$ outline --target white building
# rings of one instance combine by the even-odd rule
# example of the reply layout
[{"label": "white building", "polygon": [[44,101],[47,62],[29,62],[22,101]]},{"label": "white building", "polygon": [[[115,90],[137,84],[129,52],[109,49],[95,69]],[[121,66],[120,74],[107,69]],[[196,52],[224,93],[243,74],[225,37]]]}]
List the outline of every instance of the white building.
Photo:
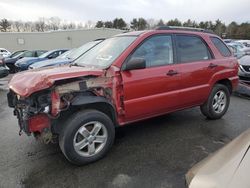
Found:
[{"label": "white building", "polygon": [[0,48],[5,48],[12,52],[18,50],[34,50],[38,49],[45,50],[49,50],[59,48],[74,48],[78,47],[87,42],[100,38],[105,38],[116,35],[125,31],[121,30],[104,28],[98,29],[91,29],[71,30],[67,30],[44,32],[0,32]]}]

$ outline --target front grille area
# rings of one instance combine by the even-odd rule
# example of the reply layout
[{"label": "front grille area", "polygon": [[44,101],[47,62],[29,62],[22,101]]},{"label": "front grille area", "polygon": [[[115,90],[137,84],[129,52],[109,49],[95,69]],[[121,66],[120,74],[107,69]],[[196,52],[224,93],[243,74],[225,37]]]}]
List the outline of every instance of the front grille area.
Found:
[{"label": "front grille area", "polygon": [[250,83],[250,77],[247,77],[239,76],[239,79],[244,82],[249,83]]},{"label": "front grille area", "polygon": [[250,66],[242,65],[243,69],[247,72],[250,72]]}]

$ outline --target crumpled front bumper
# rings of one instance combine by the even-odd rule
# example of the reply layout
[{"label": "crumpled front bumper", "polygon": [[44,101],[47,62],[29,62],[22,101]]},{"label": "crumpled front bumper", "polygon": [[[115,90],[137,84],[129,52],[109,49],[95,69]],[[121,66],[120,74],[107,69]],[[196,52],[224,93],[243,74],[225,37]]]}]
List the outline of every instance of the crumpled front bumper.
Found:
[{"label": "crumpled front bumper", "polygon": [[10,91],[7,95],[9,107],[14,108],[14,114],[17,118],[18,119],[18,123],[20,130],[19,135],[23,132],[25,132],[28,136],[32,134],[30,133],[42,133],[44,130],[49,128],[51,124],[50,119],[47,114],[44,113],[32,114],[29,113],[28,108],[25,104],[20,103],[20,100],[19,102],[18,97],[14,92]]}]

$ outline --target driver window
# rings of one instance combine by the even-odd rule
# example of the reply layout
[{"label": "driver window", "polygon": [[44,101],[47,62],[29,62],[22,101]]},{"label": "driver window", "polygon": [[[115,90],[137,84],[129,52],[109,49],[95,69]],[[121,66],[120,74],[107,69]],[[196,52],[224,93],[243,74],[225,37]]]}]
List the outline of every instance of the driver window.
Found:
[{"label": "driver window", "polygon": [[146,67],[151,67],[160,66],[164,65],[173,64],[173,54],[172,41],[171,36],[163,35],[157,35],[159,36],[154,36],[146,40],[142,45],[138,47],[132,55],[131,58],[144,58],[146,62]]}]

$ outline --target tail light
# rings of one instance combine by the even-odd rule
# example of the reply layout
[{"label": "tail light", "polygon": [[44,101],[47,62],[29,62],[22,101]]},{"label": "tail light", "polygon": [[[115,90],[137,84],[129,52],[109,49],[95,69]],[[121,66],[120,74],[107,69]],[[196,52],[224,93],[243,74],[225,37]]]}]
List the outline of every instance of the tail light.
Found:
[{"label": "tail light", "polygon": [[0,66],[3,65],[4,65],[3,59],[0,59]]},{"label": "tail light", "polygon": [[60,112],[60,101],[61,103],[60,98],[59,92],[58,94],[56,91],[53,91],[51,94],[51,102],[52,104],[51,109],[51,113],[54,117],[55,116]]}]

